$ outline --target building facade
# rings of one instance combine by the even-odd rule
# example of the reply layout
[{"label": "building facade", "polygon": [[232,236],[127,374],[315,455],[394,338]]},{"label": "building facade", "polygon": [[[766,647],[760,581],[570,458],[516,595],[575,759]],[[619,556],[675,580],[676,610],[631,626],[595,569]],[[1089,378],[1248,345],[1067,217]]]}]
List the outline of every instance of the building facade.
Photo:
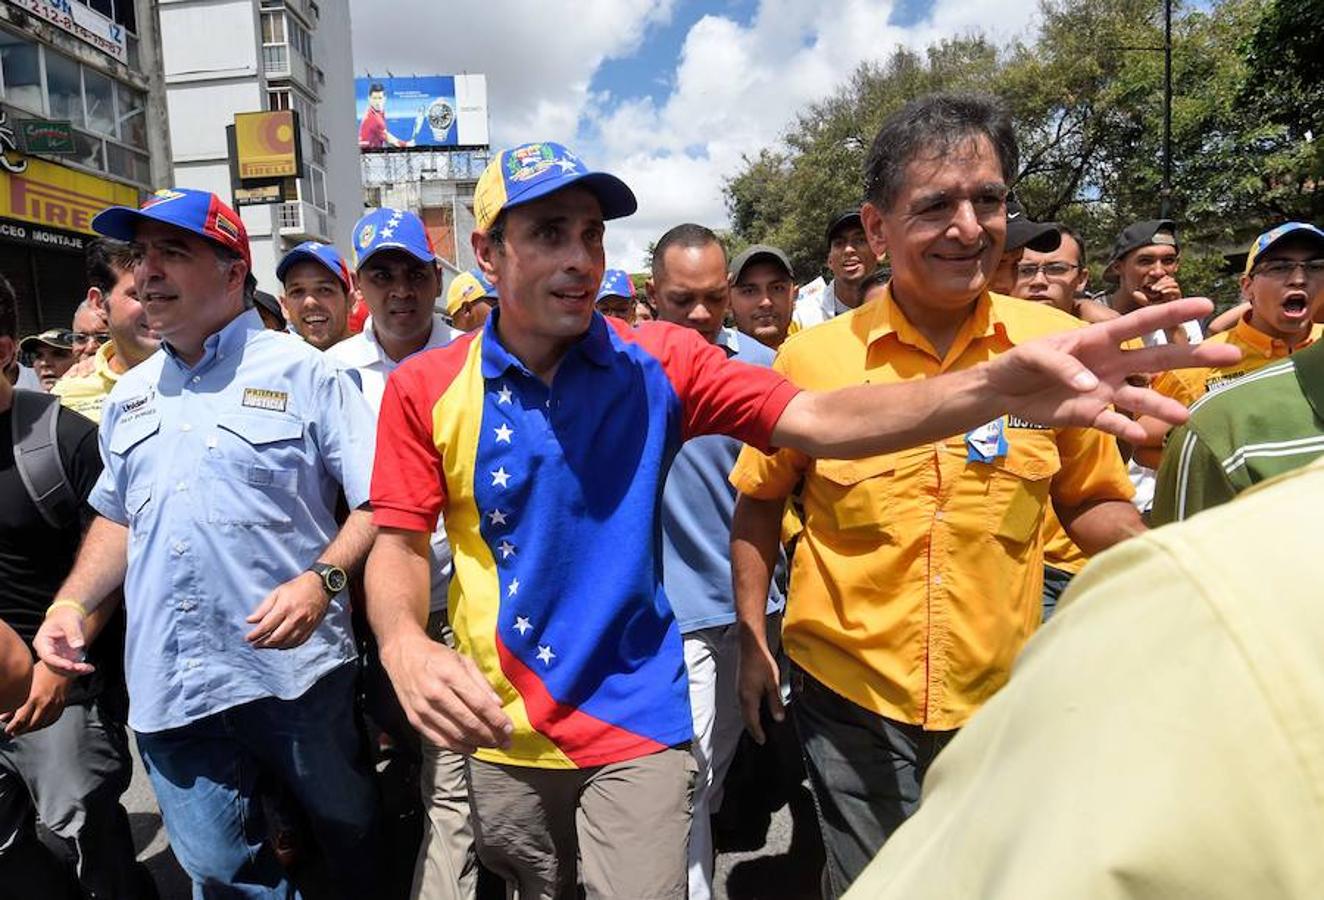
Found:
[{"label": "building facade", "polygon": [[299,115],[304,176],[282,203],[241,208],[252,246],[254,271],[263,290],[280,292],[273,270],[286,249],[308,238],[334,243],[345,253],[350,249],[350,231],[362,208],[354,99],[349,0],[158,0],[162,54],[175,185],[214,191],[224,198],[232,195],[226,130],[236,113],[293,108]]},{"label": "building facade", "polygon": [[165,126],[166,109],[154,12],[148,0],[3,0],[0,4],[0,271],[13,285],[19,300],[20,334],[70,326],[73,310],[87,294],[82,253],[93,215],[113,203],[136,204],[145,192],[170,179],[170,141]]}]

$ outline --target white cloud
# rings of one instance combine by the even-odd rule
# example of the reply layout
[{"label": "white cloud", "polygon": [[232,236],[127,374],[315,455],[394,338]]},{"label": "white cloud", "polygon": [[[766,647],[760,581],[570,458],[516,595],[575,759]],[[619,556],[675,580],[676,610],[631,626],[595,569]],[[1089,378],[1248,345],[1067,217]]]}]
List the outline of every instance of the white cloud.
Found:
[{"label": "white cloud", "polygon": [[[487,72],[494,140],[498,145],[545,137],[570,144],[594,166],[623,176],[640,198],[639,213],[608,226],[608,264],[637,270],[646,246],[670,226],[687,220],[720,227],[727,221],[721,190],[723,180],[739,170],[741,158],[779,140],[799,109],[834,92],[861,61],[886,58],[899,44],[919,48],[939,39],[979,31],[999,41],[1024,34],[1037,17],[1037,0],[936,0],[931,17],[911,29],[886,24],[895,0],[843,0],[823,4],[806,0],[762,0],[748,25],[713,13],[690,25],[664,101],[591,93],[592,76],[607,58],[629,58],[647,37],[648,26],[669,21],[675,0],[593,0],[575,4],[456,0],[441,5],[413,0],[391,3],[392,17],[368,19],[381,5],[355,0],[355,63],[357,70],[436,71],[438,59],[449,69]],[[419,9],[419,17],[404,15],[409,6]]]}]

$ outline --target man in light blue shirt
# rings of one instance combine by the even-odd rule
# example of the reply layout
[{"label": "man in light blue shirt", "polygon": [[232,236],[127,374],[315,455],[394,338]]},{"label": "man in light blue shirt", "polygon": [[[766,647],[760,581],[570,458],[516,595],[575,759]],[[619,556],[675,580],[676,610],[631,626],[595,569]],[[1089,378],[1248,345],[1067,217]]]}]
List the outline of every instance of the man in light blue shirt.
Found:
[{"label": "man in light blue shirt", "polygon": [[[105,469],[88,502],[101,514],[89,529],[75,565],[38,636],[39,652],[67,660],[96,634],[109,611],[102,599],[123,580],[128,623],[125,657],[132,726],[176,855],[193,880],[195,896],[286,897],[289,885],[265,838],[254,782],[264,771],[286,783],[307,812],[338,886],[350,897],[371,895],[373,797],[351,711],[355,655],[343,571],[360,565],[375,534],[366,509],[374,440],[373,413],[346,375],[293,335],[267,331],[247,300],[253,283],[246,232],[239,217],[211,193],[178,189],[159,192],[139,210],[114,206],[93,220],[96,231],[132,243],[138,255],[134,281],[149,324],[163,339],[162,350],[121,378],[104,406],[100,440]],[[351,513],[339,529],[334,511],[342,491]]]},{"label": "man in light blue shirt", "polygon": [[[733,624],[736,620],[730,557],[730,536],[736,493],[727,479],[743,444],[723,435],[707,435],[688,440],[676,456],[665,480],[661,509],[664,590],[672,606],[683,641],[694,730],[693,752],[699,769],[695,783],[688,863],[689,900],[706,900],[711,897],[714,854],[710,818],[721,806],[723,783],[743,729],[736,685],[739,640]],[[715,234],[704,226],[683,223],[667,232],[655,246],[648,292],[662,321],[693,328],[724,349],[730,359],[770,367],[774,352],[746,334],[722,326],[730,296],[725,252]],[[752,253],[739,256],[732,264],[731,279],[738,278],[741,268],[766,256]],[[774,581],[769,600],[769,612],[779,611],[786,601]],[[784,555],[778,562],[784,572]]]}]

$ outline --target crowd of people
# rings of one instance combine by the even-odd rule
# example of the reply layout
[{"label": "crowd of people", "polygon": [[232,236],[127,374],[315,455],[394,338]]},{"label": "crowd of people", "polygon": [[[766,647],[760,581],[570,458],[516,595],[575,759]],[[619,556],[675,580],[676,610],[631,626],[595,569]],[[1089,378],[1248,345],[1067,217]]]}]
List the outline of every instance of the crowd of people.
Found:
[{"label": "crowd of people", "polygon": [[[123,807],[135,739],[175,854],[199,897],[396,896],[465,900],[479,896],[669,898],[713,896],[714,817],[743,731],[760,744],[789,716],[825,849],[822,896],[1025,896],[1039,853],[989,853],[1023,829],[1061,858],[1054,832],[1087,833],[1083,806],[1057,813],[1034,768],[1089,771],[1070,735],[1072,645],[1088,666],[1147,627],[1108,608],[1145,599],[1142,550],[1089,559],[1324,455],[1324,230],[1300,221],[1269,227],[1248,250],[1237,311],[1202,328],[1214,304],[1181,291],[1178,224],[1154,219],[1123,228],[1105,262],[1111,290],[1091,295],[1085,242],[1065,224],[1032,222],[1011,193],[1019,151],[1007,111],[980,94],[920,97],[886,120],[871,146],[858,208],[824,212],[825,286],[803,291],[784,250],[757,243],[730,259],[714,230],[683,222],[657,238],[643,289],[604,259],[605,224],[637,211],[630,186],[551,141],[500,151],[475,188],[474,268],[447,286],[425,225],[411,210],[369,209],[353,228],[352,262],[331,244],[300,243],[278,263],[279,298],[258,291],[243,220],[215,194],[180,187],[98,214],[87,253],[88,294],[69,327],[18,338],[14,290],[0,290],[0,724],[0,882],[34,897],[151,898],[151,877],[136,861]],[[1105,876],[1059,859],[1046,869],[1058,897]],[[1117,705],[1104,667],[1080,697]],[[1129,774],[1122,756],[1095,763],[1110,783]],[[1045,746],[1007,738],[1015,729],[1044,729]],[[1094,619],[1109,642],[1084,651]],[[1019,773],[1021,797],[991,770]]]}]

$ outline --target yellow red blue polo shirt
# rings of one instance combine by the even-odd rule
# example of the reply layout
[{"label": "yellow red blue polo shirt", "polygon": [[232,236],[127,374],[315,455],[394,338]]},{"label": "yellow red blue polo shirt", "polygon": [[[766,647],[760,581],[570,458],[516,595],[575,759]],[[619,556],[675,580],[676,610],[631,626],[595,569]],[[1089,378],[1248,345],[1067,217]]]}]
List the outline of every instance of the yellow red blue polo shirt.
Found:
[{"label": "yellow red blue polo shirt", "polygon": [[[1005,416],[999,424],[1006,446],[988,462],[978,457],[966,435],[860,460],[816,460],[785,448],[771,455],[746,447],[730,478],[740,492],[763,500],[786,497],[803,478],[804,530],[793,563],[783,640],[792,661],[835,692],[874,713],[934,730],[959,728],[1008,678],[1013,661],[1041,620],[1044,515],[1050,499],[1067,508],[1102,500],[1129,500],[1133,491],[1113,438],[1086,428],[1053,428]],[[819,390],[926,378],[987,362],[1024,341],[1083,325],[1067,314],[1031,302],[984,293],[942,359],[896,304],[888,287],[880,298],[786,340],[773,366],[801,388]]]},{"label": "yellow red blue polo shirt", "polygon": [[632,759],[693,739],[681,638],[661,581],[659,502],[669,465],[685,439],[718,432],[766,449],[780,414],[798,390],[778,373],[732,360],[692,330],[655,322],[636,329],[594,313],[587,333],[569,348],[549,386],[529,372],[496,337],[501,313],[495,310],[484,328],[406,361],[389,378],[381,407],[372,494],[376,525],[429,533],[442,512],[455,559],[448,606],[459,649],[477,663],[515,725],[511,749],[480,749],[476,756],[490,762],[549,768],[587,767]]},{"label": "yellow red blue polo shirt", "polygon": [[1274,338],[1252,326],[1249,311],[1229,330],[1206,339],[1206,343],[1227,343],[1241,350],[1243,358],[1234,365],[1225,367],[1172,370],[1155,376],[1152,386],[1158,392],[1189,406],[1210,391],[1216,390],[1270,363],[1283,358],[1310,345],[1324,332],[1324,326],[1314,325],[1307,339],[1292,348],[1282,341]]}]

